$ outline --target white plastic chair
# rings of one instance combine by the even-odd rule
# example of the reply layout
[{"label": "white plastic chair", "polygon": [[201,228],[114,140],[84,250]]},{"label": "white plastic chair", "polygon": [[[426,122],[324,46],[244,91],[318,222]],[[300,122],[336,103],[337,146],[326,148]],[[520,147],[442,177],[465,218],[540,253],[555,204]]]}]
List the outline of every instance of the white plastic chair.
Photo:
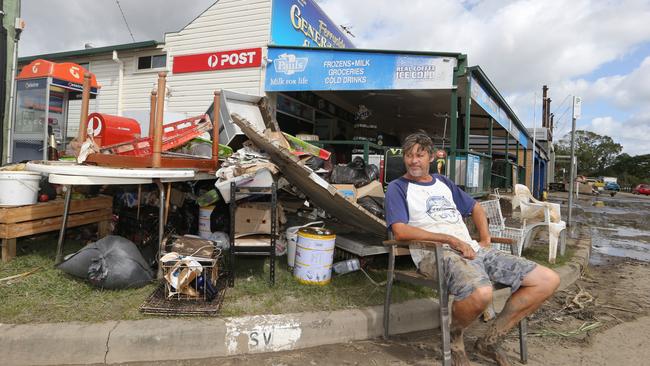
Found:
[{"label": "white plastic chair", "polygon": [[[505,220],[502,213],[499,199],[481,201],[480,204],[486,214],[488,221],[488,225],[490,236],[508,238],[513,240],[517,245],[516,250],[518,255],[520,256],[522,251],[523,229],[512,227],[507,227],[505,224]],[[506,245],[494,243],[492,246],[500,250],[510,253],[511,251],[511,245]]]},{"label": "white plastic chair", "polygon": [[512,201],[513,210],[519,207],[521,214],[523,234],[522,243],[522,250],[530,246],[536,228],[543,226],[547,226],[549,231],[549,263],[555,263],[557,255],[558,243],[561,235],[561,253],[564,254],[565,242],[565,235],[566,223],[561,220],[560,204],[539,201],[534,198],[527,186],[519,184],[515,184],[515,195]]}]

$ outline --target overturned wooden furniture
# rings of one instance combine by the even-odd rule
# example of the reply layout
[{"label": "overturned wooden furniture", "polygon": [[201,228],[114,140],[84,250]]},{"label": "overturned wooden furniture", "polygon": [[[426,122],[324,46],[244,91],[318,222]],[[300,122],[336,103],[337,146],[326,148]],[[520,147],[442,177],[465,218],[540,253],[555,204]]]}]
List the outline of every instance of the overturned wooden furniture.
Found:
[{"label": "overturned wooden furniture", "polygon": [[[2,241],[2,261],[7,262],[16,256],[16,242],[17,238],[53,231],[58,231],[63,221],[64,207],[64,199],[59,199],[51,201],[24,206],[0,208],[0,237]],[[112,217],[112,198],[108,196],[99,196],[93,198],[73,200],[70,205],[67,223],[67,227],[74,227],[98,222],[98,233],[101,238],[110,232],[110,224]]]},{"label": "overturned wooden furniture", "polygon": [[[219,165],[218,156],[220,91],[214,91],[214,107],[211,124],[213,140],[212,149],[212,154],[211,158],[180,156],[176,155],[172,156],[164,153],[163,148],[163,135],[167,127],[163,125],[164,103],[166,91],[166,72],[160,72],[158,80],[157,91],[152,92],[151,99],[150,124],[150,154],[137,156],[129,155],[107,154],[94,153],[89,155],[85,161],[86,163],[112,167],[139,168],[186,168],[207,172],[213,172],[217,170]],[[85,142],[87,134],[87,107],[89,99],[85,91],[82,97],[82,111],[78,139]],[[86,90],[86,82],[83,89]],[[210,123],[209,119],[206,123]]]}]

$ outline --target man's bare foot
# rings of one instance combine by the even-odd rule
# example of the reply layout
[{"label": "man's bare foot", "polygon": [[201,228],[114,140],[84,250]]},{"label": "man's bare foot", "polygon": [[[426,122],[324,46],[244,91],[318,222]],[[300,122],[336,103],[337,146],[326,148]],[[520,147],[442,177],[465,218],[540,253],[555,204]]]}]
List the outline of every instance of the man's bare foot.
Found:
[{"label": "man's bare foot", "polygon": [[475,348],[478,353],[486,357],[495,361],[498,366],[511,366],[511,363],[509,362],[505,352],[502,351],[497,344],[493,343],[488,343],[483,339],[479,338],[475,344]]},{"label": "man's bare foot", "polygon": [[463,329],[451,329],[451,347],[452,366],[471,366],[470,361],[465,351],[463,335]]}]

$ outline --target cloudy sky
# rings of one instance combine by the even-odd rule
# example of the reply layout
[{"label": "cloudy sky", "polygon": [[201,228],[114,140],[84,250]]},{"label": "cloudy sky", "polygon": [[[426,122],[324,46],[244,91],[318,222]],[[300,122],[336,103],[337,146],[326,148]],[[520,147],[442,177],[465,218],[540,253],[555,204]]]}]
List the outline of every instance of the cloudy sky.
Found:
[{"label": "cloudy sky", "polygon": [[[612,137],[624,146],[624,151],[632,155],[650,153],[650,80],[650,0],[545,0],[412,0],[406,1],[384,0],[319,0],[320,5],[336,23],[349,26],[356,37],[351,39],[357,47],[462,52],[468,55],[469,63],[480,65],[527,126],[540,125],[542,84],[548,85],[559,136],[569,131],[571,126],[571,95],[583,97],[583,113],[577,127]],[[22,16],[28,25],[21,39],[19,55],[24,56],[83,48],[85,43],[101,46],[132,42],[131,36],[118,7],[118,0],[22,0]],[[215,0],[119,0],[135,41],[163,40],[163,33],[180,29],[212,4]]]}]

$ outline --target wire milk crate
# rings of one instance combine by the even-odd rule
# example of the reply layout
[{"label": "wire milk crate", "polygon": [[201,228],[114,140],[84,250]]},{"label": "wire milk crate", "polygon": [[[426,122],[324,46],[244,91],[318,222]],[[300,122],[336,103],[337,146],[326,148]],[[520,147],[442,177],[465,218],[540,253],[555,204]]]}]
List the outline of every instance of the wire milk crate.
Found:
[{"label": "wire milk crate", "polygon": [[216,248],[213,242],[197,238],[178,236],[173,236],[167,240],[166,252],[159,261],[163,271],[164,285],[164,294],[166,299],[211,301],[218,295],[217,283],[219,276],[219,262],[222,256],[221,248]]}]

